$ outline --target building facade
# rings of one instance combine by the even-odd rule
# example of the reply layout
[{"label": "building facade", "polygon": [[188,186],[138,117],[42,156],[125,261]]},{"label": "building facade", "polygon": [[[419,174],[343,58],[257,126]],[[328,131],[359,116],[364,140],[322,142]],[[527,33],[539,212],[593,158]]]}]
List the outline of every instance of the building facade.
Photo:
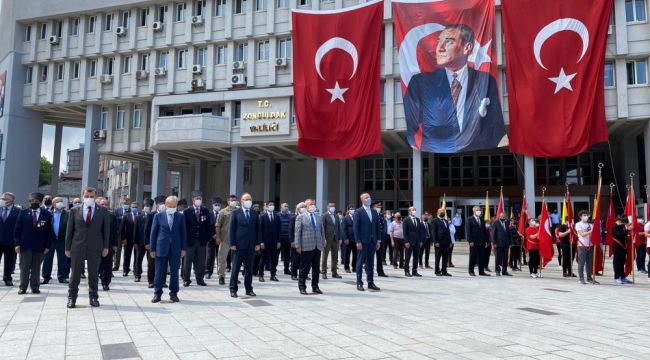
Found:
[{"label": "building facade", "polygon": [[[98,184],[100,154],[113,161],[131,161],[138,175],[129,178],[130,198],[141,199],[145,193],[145,173],[151,172],[151,195],[170,190],[170,171],[179,174],[179,196],[187,198],[192,189],[200,189],[208,196],[250,191],[255,200],[275,199],[293,204],[314,194],[320,203],[328,199],[340,205],[357,203],[358,194],[366,189],[387,208],[404,210],[413,202],[420,209],[433,210],[445,195],[451,211],[485,203],[486,190],[495,201],[502,186],[509,206],[518,207],[525,187],[529,199],[540,195],[543,186],[553,208],[560,201],[567,183],[579,207],[588,207],[597,181],[597,163],[604,163],[604,183],[616,182],[622,199],[630,173],[635,173],[636,193],[644,195],[643,186],[650,177],[650,121],[650,89],[648,82],[650,35],[647,0],[616,0],[608,38],[605,84],[606,111],[611,141],[578,156],[564,159],[537,159],[514,155],[504,149],[449,155],[414,152],[408,147],[390,2],[386,0],[382,38],[382,76],[381,123],[384,151],[383,155],[344,161],[323,161],[296,151],[297,133],[293,108],[291,25],[291,8],[331,10],[357,5],[358,0],[207,0],[203,1],[57,0],[20,2],[12,0],[4,2],[0,19],[10,34],[0,39],[0,73],[7,71],[8,93],[1,128],[3,136],[0,188],[26,195],[34,186],[17,174],[37,174],[38,151],[24,150],[26,140],[41,137],[43,123],[86,128],[82,184]],[[496,41],[502,100],[507,124],[508,95],[505,80],[506,65],[500,16],[500,4],[497,0]]]}]

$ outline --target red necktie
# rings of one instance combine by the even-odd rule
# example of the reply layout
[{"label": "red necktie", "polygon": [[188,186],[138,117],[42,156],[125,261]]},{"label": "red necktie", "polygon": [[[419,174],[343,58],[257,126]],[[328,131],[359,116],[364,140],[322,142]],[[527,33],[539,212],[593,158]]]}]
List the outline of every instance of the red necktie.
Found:
[{"label": "red necktie", "polygon": [[90,224],[92,217],[92,207],[88,207],[88,209],[86,219],[86,223],[89,224]]}]

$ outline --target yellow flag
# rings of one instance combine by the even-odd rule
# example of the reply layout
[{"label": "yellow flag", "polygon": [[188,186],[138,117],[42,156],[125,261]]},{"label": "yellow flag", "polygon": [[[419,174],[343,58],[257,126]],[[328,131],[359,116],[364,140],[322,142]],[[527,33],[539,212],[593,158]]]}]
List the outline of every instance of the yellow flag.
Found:
[{"label": "yellow flag", "polygon": [[563,225],[567,224],[568,212],[568,210],[566,202],[566,196],[563,200],[562,211],[562,217],[561,224]]},{"label": "yellow flag", "polygon": [[448,219],[448,218],[446,210],[446,195],[443,195],[442,209],[444,210],[444,217],[447,221]]},{"label": "yellow flag", "polygon": [[489,203],[488,192],[486,192],[485,209],[484,220],[485,222],[489,222],[491,218],[490,211]]}]

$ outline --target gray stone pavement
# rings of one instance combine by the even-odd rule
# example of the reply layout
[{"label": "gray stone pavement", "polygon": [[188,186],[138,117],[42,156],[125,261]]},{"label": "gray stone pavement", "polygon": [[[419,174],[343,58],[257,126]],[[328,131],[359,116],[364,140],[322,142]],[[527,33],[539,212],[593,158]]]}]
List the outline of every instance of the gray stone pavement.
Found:
[{"label": "gray stone pavement", "polygon": [[516,359],[650,359],[649,324],[650,285],[647,276],[637,276],[637,285],[614,286],[610,258],[600,285],[580,285],[576,279],[563,279],[555,261],[540,279],[531,279],[526,272],[515,272],[513,277],[469,277],[466,270],[467,255],[454,254],[453,277],[436,277],[431,269],[421,269],[422,278],[404,278],[402,270],[388,269],[389,278],[375,278],[381,292],[357,292],[353,274],[342,274],[344,278],[321,280],[322,295],[300,296],[296,282],[281,274],[279,283],[253,281],[256,299],[230,299],[227,287],[218,285],[216,279],[207,280],[208,287],[181,287],[179,303],[150,304],[152,292],[144,282],[134,284],[132,275],[124,279],[117,271],[109,292],[100,292],[101,308],[91,308],[84,294],[87,288],[83,280],[77,309],[66,309],[67,287],[58,283],[42,286],[40,295],[17,295],[17,288],[0,287],[0,359],[117,359],[130,358],[153,359],[349,359]]}]

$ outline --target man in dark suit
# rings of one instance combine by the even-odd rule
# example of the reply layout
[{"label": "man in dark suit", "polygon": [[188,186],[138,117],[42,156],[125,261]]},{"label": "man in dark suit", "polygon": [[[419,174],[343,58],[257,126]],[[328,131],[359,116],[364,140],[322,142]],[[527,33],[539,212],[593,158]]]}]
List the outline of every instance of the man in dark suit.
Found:
[{"label": "man in dark suit", "polygon": [[54,257],[56,251],[57,265],[57,278],[59,283],[68,283],[70,267],[69,260],[65,255],[65,244],[66,230],[68,218],[68,211],[64,209],[66,206],[61,197],[55,197],[52,201],[54,208],[52,212],[52,226],[54,233],[52,245],[49,252],[45,254],[42,272],[43,280],[40,284],[48,284],[51,278]]},{"label": "man in dark suit", "polygon": [[120,223],[121,225],[120,238],[121,242],[120,246],[124,247],[123,277],[127,277],[131,269],[131,259],[133,254],[135,260],[134,250],[134,246],[136,243],[136,238],[137,236],[136,231],[137,221],[139,214],[139,206],[137,202],[132,202],[129,211],[123,213]]},{"label": "man in dark suit", "polygon": [[507,272],[508,264],[508,252],[511,242],[511,234],[509,222],[506,219],[506,213],[502,211],[499,215],[499,219],[492,224],[492,246],[495,253],[495,272],[497,276],[505,275],[506,276],[512,276]]},{"label": "man in dark suit", "polygon": [[88,187],[82,191],[83,204],[81,207],[73,208],[70,213],[67,225],[65,250],[66,256],[71,259],[71,273],[68,296],[67,308],[75,308],[81,274],[86,260],[88,263],[88,274],[87,278],[89,289],[90,305],[96,307],[100,306],[98,299],[98,272],[101,258],[108,256],[111,232],[110,223],[110,216],[107,209],[95,205],[96,189]]},{"label": "man in dark suit", "polygon": [[208,280],[211,278],[214,271],[215,264],[218,254],[218,245],[216,239],[216,227],[219,216],[219,213],[222,207],[222,199],[218,197],[212,197],[212,208],[210,214],[211,225],[215,232],[211,239],[208,242],[206,246],[206,255],[205,276]]},{"label": "man in dark suit", "polygon": [[[119,205],[110,212],[114,214],[117,220],[117,226],[119,233],[120,235],[123,224],[124,215],[126,215],[130,209],[129,204],[129,198],[122,198]],[[119,243],[114,252],[113,256],[114,258],[112,262],[113,264],[112,271],[116,271],[119,270],[120,265],[122,258],[122,249],[125,245],[125,242],[123,242],[123,239],[118,239]],[[118,234],[118,238],[120,237]]]},{"label": "man in dark suit", "polygon": [[483,261],[483,252],[484,254],[486,244],[488,244],[488,238],[485,226],[485,223],[482,217],[482,212],[479,206],[473,206],[473,216],[466,219],[466,236],[470,248],[469,261],[469,273],[472,277],[476,275],[474,270],[477,265],[479,269],[479,275],[484,276],[490,276],[484,272]]},{"label": "man in dark suit", "polygon": [[[145,248],[148,254],[147,257],[147,268],[148,288],[154,288],[155,274],[155,257],[151,256],[150,247],[150,236],[154,218],[156,214],[165,212],[165,205],[166,197],[163,195],[159,195],[155,197],[155,206],[152,210],[147,216],[147,221],[144,234]],[[165,287],[165,284],[162,285]]]},{"label": "man in dark suit", "polygon": [[133,239],[133,245],[135,250],[134,271],[134,282],[140,282],[143,271],[142,265],[145,256],[148,256],[148,251],[145,247],[146,242],[145,238],[149,235],[145,233],[148,221],[148,216],[151,212],[154,203],[152,199],[146,198],[143,202],[143,210],[140,212],[138,211],[135,221]]},{"label": "man in dark suit", "polygon": [[14,241],[14,232],[16,221],[20,212],[20,209],[14,205],[15,199],[14,193],[4,192],[0,199],[0,207],[1,211],[0,218],[0,259],[4,258],[4,264],[3,279],[5,286],[13,286],[12,274],[14,267],[16,257]]},{"label": "man in dark suit", "polygon": [[507,140],[496,80],[488,73],[480,71],[468,66],[468,58],[474,51],[475,35],[471,28],[463,24],[448,25],[440,34],[435,54],[438,68],[435,72],[417,74],[410,79],[404,101],[404,108],[407,125],[407,138],[411,146],[417,146],[426,151],[441,153],[450,153],[470,151],[507,145]]},{"label": "man in dark suit", "polygon": [[321,272],[323,279],[327,279],[327,264],[328,256],[331,252],[331,270],[333,278],[342,278],[337,272],[339,241],[341,240],[340,227],[341,229],[339,217],[336,213],[335,203],[331,202],[328,205],[327,212],[322,215],[323,221],[323,225],[325,234],[326,244],[322,254],[321,267]]},{"label": "man in dark suit", "polygon": [[29,196],[30,209],[23,209],[20,213],[16,222],[14,234],[15,244],[15,252],[19,254],[20,266],[20,281],[18,294],[25,294],[28,284],[31,289],[32,293],[36,294],[40,293],[40,272],[44,254],[47,254],[51,246],[53,234],[52,225],[52,214],[40,206],[44,196],[40,193],[31,193]]},{"label": "man in dark suit", "polygon": [[290,219],[289,224],[289,234],[291,246],[291,279],[297,282],[298,278],[298,274],[300,267],[300,255],[296,252],[295,241],[295,223],[298,217],[306,212],[306,207],[304,202],[299,202],[296,207],[295,212]]},{"label": "man in dark suit", "polygon": [[278,281],[276,276],[279,248],[281,244],[279,240],[280,226],[280,216],[275,210],[274,201],[267,201],[265,206],[266,211],[260,215],[260,230],[261,240],[264,245],[261,255],[258,274],[260,282],[264,282],[264,272],[267,267],[270,271],[270,281]]},{"label": "man in dark suit", "polygon": [[155,303],[160,302],[163,291],[163,285],[168,265],[170,270],[169,294],[171,302],[178,302],[180,301],[177,295],[179,290],[179,273],[181,258],[186,256],[186,252],[188,232],[186,228],[187,223],[186,216],[177,212],[178,198],[174,196],[166,197],[165,206],[165,212],[160,212],[154,216],[150,238],[150,249],[151,257],[156,260],[154,287],[154,296],[150,302]]},{"label": "man in dark suit", "polygon": [[[387,221],[384,217],[381,212],[382,206],[381,202],[375,202],[373,205],[373,210],[378,214],[380,231],[381,236],[379,241],[384,241],[384,234],[386,234]],[[376,251],[376,263],[377,273],[379,277],[389,277],[385,273],[383,269],[384,259],[384,244]]]},{"label": "man in dark suit", "polygon": [[233,258],[232,271],[230,279],[230,293],[231,297],[236,298],[238,289],[238,278],[242,263],[245,267],[244,283],[247,296],[257,296],[253,291],[252,281],[253,271],[253,264],[255,252],[260,250],[261,246],[263,246],[259,232],[259,216],[257,212],[252,209],[252,198],[250,194],[244,193],[241,197],[241,203],[242,207],[234,211],[231,216],[230,223],[229,238],[230,248],[233,253]]},{"label": "man in dark suit", "polygon": [[202,206],[202,194],[199,190],[191,192],[192,202],[192,206],[188,207],[184,212],[187,232],[187,243],[186,256],[184,260],[182,272],[183,280],[183,286],[190,286],[191,282],[192,267],[193,265],[197,285],[202,286],[206,286],[204,279],[207,243],[213,239],[214,231],[209,210]]},{"label": "man in dark suit", "polygon": [[351,268],[356,270],[357,257],[357,253],[355,237],[354,226],[354,217],[355,209],[351,206],[349,206],[348,212],[347,216],[344,217],[342,225],[342,230],[343,244],[345,249],[344,253],[344,258],[343,262],[345,271],[347,273],[352,273]]},{"label": "man in dark suit", "polygon": [[98,197],[96,200],[97,205],[106,209],[108,213],[110,226],[110,230],[109,251],[108,256],[101,258],[98,274],[102,287],[103,291],[109,291],[113,276],[112,271],[113,263],[115,256],[114,256],[117,249],[121,248],[122,244],[122,231],[120,228],[120,219],[115,215],[115,211],[110,206],[110,201],[104,197]]},{"label": "man in dark suit", "polygon": [[[413,277],[411,276],[421,277],[417,270],[418,268],[419,252],[422,245],[422,240],[425,235],[425,231],[421,221],[417,216],[416,208],[411,206],[408,210],[410,214],[403,221],[403,232],[406,250],[404,270],[406,277]],[[412,272],[409,271],[409,265],[411,258],[413,259]]]},{"label": "man in dark suit", "polygon": [[373,280],[374,270],[374,258],[376,250],[381,246],[382,235],[380,231],[379,216],[371,207],[372,203],[372,199],[368,193],[363,193],[360,197],[362,205],[354,212],[353,227],[354,238],[356,242],[356,248],[358,252],[358,257],[356,265],[357,285],[357,290],[364,291],[362,279],[364,264],[366,265],[366,272],[368,285],[368,289],[378,291],[381,289],[376,286]]},{"label": "man in dark suit", "polygon": [[419,264],[420,268],[424,267],[428,269],[431,268],[429,262],[431,246],[432,246],[433,232],[432,219],[430,219],[429,214],[425,212],[422,216],[423,235],[422,240],[422,246],[419,255]]},{"label": "man in dark suit", "polygon": [[319,280],[318,269],[321,252],[324,247],[326,242],[322,218],[315,214],[316,208],[316,202],[312,199],[308,199],[304,202],[307,208],[307,213],[298,216],[295,221],[295,243],[296,251],[299,255],[301,265],[298,285],[300,294],[307,295],[306,288],[306,279],[311,269],[312,275],[311,285],[313,293],[318,294],[323,294],[319,287]]},{"label": "man in dark suit", "polygon": [[[449,227],[451,224],[444,218],[445,214],[445,210],[441,208],[437,213],[437,218],[432,221],[432,239],[435,249],[435,272],[437,276],[452,276],[447,272],[448,260],[448,256],[452,245]],[[440,265],[442,259],[442,268]]]}]

